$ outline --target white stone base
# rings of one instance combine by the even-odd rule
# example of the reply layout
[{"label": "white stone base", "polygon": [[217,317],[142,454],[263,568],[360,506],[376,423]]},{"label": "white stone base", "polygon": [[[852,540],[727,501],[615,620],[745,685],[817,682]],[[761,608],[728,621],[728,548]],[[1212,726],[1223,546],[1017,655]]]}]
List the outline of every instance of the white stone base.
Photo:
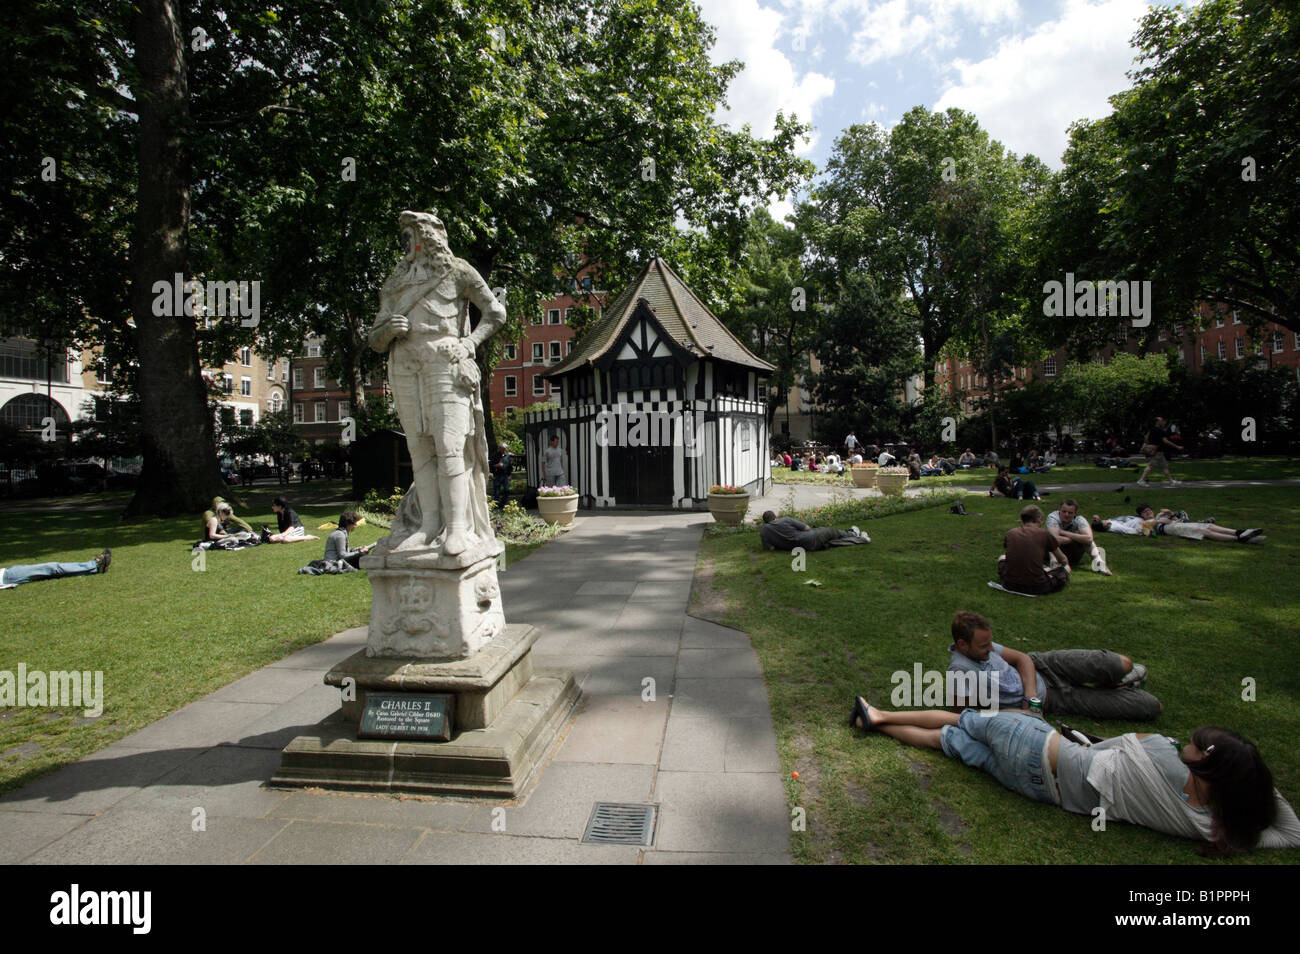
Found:
[{"label": "white stone base", "polygon": [[371,657],[454,660],[469,657],[506,629],[497,575],[495,556],[484,556],[464,567],[445,567],[449,559],[435,560],[422,551],[394,552],[363,560],[374,593],[365,655]]}]

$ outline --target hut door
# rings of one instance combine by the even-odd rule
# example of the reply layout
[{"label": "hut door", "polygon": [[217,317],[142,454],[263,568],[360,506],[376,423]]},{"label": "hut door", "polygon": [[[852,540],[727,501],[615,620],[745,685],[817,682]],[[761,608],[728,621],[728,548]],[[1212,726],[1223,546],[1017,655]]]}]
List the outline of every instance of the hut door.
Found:
[{"label": "hut door", "polygon": [[609,448],[611,489],[616,505],[623,506],[641,505],[671,507],[673,491],[673,448],[652,446],[616,447]]}]

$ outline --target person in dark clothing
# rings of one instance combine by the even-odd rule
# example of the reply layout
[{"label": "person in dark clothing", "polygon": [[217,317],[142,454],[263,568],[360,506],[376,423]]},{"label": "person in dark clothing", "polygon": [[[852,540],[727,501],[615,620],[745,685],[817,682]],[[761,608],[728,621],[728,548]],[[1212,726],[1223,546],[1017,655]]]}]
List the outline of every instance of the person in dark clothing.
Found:
[{"label": "person in dark clothing", "polygon": [[306,534],[305,529],[298,515],[289,505],[285,497],[277,496],[272,502],[272,509],[276,513],[279,532],[272,534],[267,526],[262,526],[262,541],[270,543],[284,543],[320,539],[316,536]]},{"label": "person in dark clothing", "polygon": [[1149,459],[1137,482],[1141,487],[1146,485],[1148,475],[1153,467],[1162,469],[1169,486],[1176,486],[1180,483],[1172,478],[1166,454],[1181,452],[1182,448],[1171,439],[1171,432],[1164,417],[1157,417],[1154,424],[1146,435],[1146,442],[1141,450]]},{"label": "person in dark clothing", "polygon": [[513,456],[508,449],[508,445],[502,441],[499,445],[499,451],[492,466],[493,478],[493,496],[499,507],[504,508],[508,502],[511,476],[513,471]]},{"label": "person in dark clothing", "polygon": [[847,531],[827,527],[815,528],[792,517],[777,517],[773,510],[763,513],[763,523],[759,531],[764,549],[790,551],[798,547],[806,551],[820,550],[835,546],[844,546],[870,543],[869,537],[855,526]]},{"label": "person in dark clothing", "polygon": [[998,496],[1016,499],[1037,500],[1042,498],[1034,482],[1017,477],[1012,478],[1007,467],[1003,465],[998,467],[998,475],[989,492],[989,496]]},{"label": "person in dark clothing", "polygon": [[[1005,554],[998,559],[997,570],[1003,588],[1017,592],[1038,595],[1052,593],[1064,588],[1070,579],[1070,565],[1053,534],[1042,527],[1043,513],[1037,506],[1029,505],[1020,512],[1021,526],[1007,532],[1004,538]],[[1052,556],[1059,564],[1049,569],[1043,569]]]},{"label": "person in dark clothing", "polygon": [[350,549],[348,534],[359,522],[359,517],[355,512],[347,511],[341,514],[337,531],[333,531],[327,539],[325,549],[324,560],[327,565],[332,562],[348,564],[358,570],[360,558],[371,551],[375,544],[371,544],[357,549]]}]

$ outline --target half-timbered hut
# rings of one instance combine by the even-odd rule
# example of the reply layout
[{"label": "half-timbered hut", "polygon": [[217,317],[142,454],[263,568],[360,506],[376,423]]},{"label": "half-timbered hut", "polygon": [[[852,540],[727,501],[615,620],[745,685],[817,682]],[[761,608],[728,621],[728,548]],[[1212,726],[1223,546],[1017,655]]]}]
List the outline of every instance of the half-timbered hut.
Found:
[{"label": "half-timbered hut", "polygon": [[661,258],[655,257],[605,310],[574,351],[546,375],[560,384],[560,408],[528,413],[525,424],[525,449],[528,483],[532,488],[542,484],[541,453],[553,436],[559,436],[567,464],[566,480],[578,490],[583,507],[705,508],[710,485],[729,484],[746,487],[753,493],[765,493],[771,482],[765,397],[767,378],[775,367],[751,353],[716,317]]}]

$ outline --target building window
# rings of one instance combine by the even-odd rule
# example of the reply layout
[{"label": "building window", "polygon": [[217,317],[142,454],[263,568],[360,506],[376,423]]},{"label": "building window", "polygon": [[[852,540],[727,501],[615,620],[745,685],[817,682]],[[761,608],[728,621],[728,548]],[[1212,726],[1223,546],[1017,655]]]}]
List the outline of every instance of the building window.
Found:
[{"label": "building window", "polygon": [[253,411],[250,409],[244,408],[239,411],[240,424],[243,426],[252,426],[254,422],[253,417]]},{"label": "building window", "polygon": [[1222,318],[1216,318],[1215,323],[1215,328],[1220,328],[1224,327],[1224,322]]},{"label": "building window", "polygon": [[339,421],[341,422],[350,415],[350,401],[345,399],[338,402],[338,413]]},{"label": "building window", "polygon": [[1043,370],[1044,377],[1055,377],[1057,374],[1057,367],[1055,356],[1044,359]]},{"label": "building window", "polygon": [[266,376],[268,381],[273,381],[275,376],[275,361],[267,361],[267,372]]},{"label": "building window", "polygon": [[1206,346],[1202,343],[1199,348],[1200,361],[1202,365],[1204,364],[1207,352]]},{"label": "building window", "polygon": [[302,403],[293,403],[293,419],[294,423],[302,423],[304,419],[304,407]]},{"label": "building window", "polygon": [[1235,339],[1235,357],[1239,358],[1243,357],[1245,352],[1244,341],[1243,336],[1237,336]]},{"label": "building window", "polygon": [[550,353],[550,359],[552,362],[559,361],[561,356],[561,342],[557,341],[552,341],[549,343]]},{"label": "building window", "polygon": [[1232,312],[1232,318],[1233,324],[1240,324],[1241,321],[1235,308]]},{"label": "building window", "polygon": [[573,349],[573,340],[571,339],[566,342],[566,355],[571,354]]},{"label": "building window", "polygon": [[581,281],[581,286],[584,291],[589,292],[592,290],[592,280],[590,276],[584,276]]},{"label": "building window", "polygon": [[535,363],[542,363],[544,360],[544,345],[538,341],[532,344],[532,361]]},{"label": "building window", "polygon": [[324,367],[316,367],[314,370],[314,389],[325,389]]},{"label": "building window", "polygon": [[281,379],[284,382],[288,382],[290,370],[290,360],[286,358],[283,361],[283,367]]},{"label": "building window", "polygon": [[536,325],[540,325],[544,323],[545,319],[545,314],[535,314],[532,319],[532,324]]},{"label": "building window", "polygon": [[510,361],[516,360],[517,356],[517,345],[512,343],[504,346],[503,353],[504,359]]},{"label": "building window", "polygon": [[549,391],[551,396],[558,394],[560,389],[560,385],[555,381],[553,380],[549,382]]},{"label": "building window", "polygon": [[1293,349],[1300,352],[1300,332],[1296,332],[1294,335]]},{"label": "building window", "polygon": [[572,311],[575,310],[571,307],[566,307],[564,310],[564,324],[571,324]]},{"label": "building window", "polygon": [[760,380],[757,384],[757,398],[761,401],[766,400],[767,396],[767,382]]},{"label": "building window", "polygon": [[553,325],[557,325],[561,323],[561,313],[560,309],[549,309],[547,315],[549,324]]},{"label": "building window", "polygon": [[224,391],[228,394],[233,393],[233,376],[229,374],[222,374],[222,386]]},{"label": "building window", "polygon": [[243,367],[251,367],[252,363],[252,358],[251,347],[245,346],[240,348],[240,362]]},{"label": "building window", "polygon": [[1158,341],[1163,341],[1167,340],[1168,333],[1165,329],[1161,329],[1158,334]]},{"label": "building window", "polygon": [[1127,343],[1128,337],[1128,327],[1127,323],[1122,323],[1120,327],[1118,339],[1121,344]]},{"label": "building window", "polygon": [[505,396],[509,397],[513,397],[517,395],[517,378],[513,375],[508,375],[504,377]]},{"label": "building window", "polygon": [[101,358],[96,363],[96,382],[102,385],[107,385],[111,383],[112,378],[110,369],[107,361]]},{"label": "building window", "polygon": [[546,383],[544,378],[539,373],[533,377],[532,388],[532,392],[534,396],[544,396],[546,393]]},{"label": "building window", "polygon": [[1279,330],[1274,330],[1272,336],[1272,353],[1282,353],[1284,349],[1284,334]]},{"label": "building window", "polygon": [[307,346],[307,357],[312,358],[321,357],[321,347],[320,343],[309,343]]},{"label": "building window", "polygon": [[320,423],[327,422],[327,403],[322,401],[320,402],[315,402],[315,422]]},{"label": "building window", "polygon": [[278,414],[280,412],[282,405],[282,400],[281,395],[277,392],[272,394],[269,403],[269,407],[272,413]]},{"label": "building window", "polygon": [[1220,360],[1226,360],[1227,356],[1227,348],[1225,340],[1219,340],[1217,344],[1217,355]]},{"label": "building window", "polygon": [[244,396],[251,396],[252,390],[251,378],[247,376],[241,376],[240,389],[240,394]]},{"label": "building window", "polygon": [[293,368],[293,389],[299,391],[303,389],[303,368]]}]

